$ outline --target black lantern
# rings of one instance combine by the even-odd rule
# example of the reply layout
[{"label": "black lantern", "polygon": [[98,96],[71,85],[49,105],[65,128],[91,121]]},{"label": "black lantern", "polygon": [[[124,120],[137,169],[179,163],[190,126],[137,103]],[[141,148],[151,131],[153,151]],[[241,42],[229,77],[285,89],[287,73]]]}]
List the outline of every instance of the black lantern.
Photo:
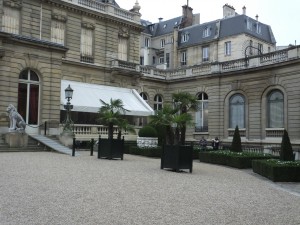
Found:
[{"label": "black lantern", "polygon": [[73,90],[70,86],[70,83],[69,85],[65,90],[65,98],[67,99],[67,103],[68,104],[64,105],[64,109],[65,108],[67,112],[66,113],[66,119],[64,123],[65,123],[63,130],[65,132],[73,133],[72,128],[73,121],[71,119],[70,112],[72,108],[73,110],[73,105],[71,105],[70,100],[71,99],[72,99],[73,94]]}]

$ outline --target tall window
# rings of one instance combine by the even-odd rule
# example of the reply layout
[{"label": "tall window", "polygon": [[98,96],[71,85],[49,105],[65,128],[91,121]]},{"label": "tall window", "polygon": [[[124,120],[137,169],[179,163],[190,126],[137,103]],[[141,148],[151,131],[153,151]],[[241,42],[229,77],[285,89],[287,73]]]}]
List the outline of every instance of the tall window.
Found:
[{"label": "tall window", "polygon": [[231,55],[231,41],[227,41],[229,42],[225,42],[225,55],[228,55],[226,56]]},{"label": "tall window", "polygon": [[260,25],[257,21],[256,28],[256,33],[261,34],[261,23]]},{"label": "tall window", "polygon": [[247,28],[248,30],[252,30],[252,22],[248,17],[247,22]]},{"label": "tall window", "polygon": [[234,128],[237,126],[240,128],[245,128],[245,101],[243,95],[239,94],[234,94],[230,99],[229,106],[230,104],[230,113],[229,111],[230,119],[229,124],[230,124],[229,128]]},{"label": "tall window", "polygon": [[198,132],[207,132],[208,130],[208,97],[206,93],[202,93],[198,94],[198,102],[199,106],[198,111],[195,112],[195,131]]},{"label": "tall window", "polygon": [[163,107],[163,100],[161,95],[155,95],[154,100],[154,110],[161,110]]},{"label": "tall window", "polygon": [[82,26],[81,33],[81,61],[84,62],[93,63],[93,31],[94,30],[83,27]]},{"label": "tall window", "polygon": [[170,53],[166,53],[166,60],[167,68],[169,68],[170,64]]},{"label": "tall window", "polygon": [[160,44],[161,48],[164,48],[165,46],[165,39],[161,39]]},{"label": "tall window", "polygon": [[164,57],[159,57],[159,63],[162,64],[164,63]]},{"label": "tall window", "polygon": [[249,43],[250,49],[249,48],[250,53],[249,51],[250,55],[253,55],[253,50],[252,45],[253,47],[253,42],[254,41],[250,40],[250,45]]},{"label": "tall window", "polygon": [[51,41],[56,43],[64,45],[65,39],[65,22],[56,20],[52,20],[51,27]]},{"label": "tall window", "polygon": [[119,37],[118,55],[118,59],[125,61],[127,61],[128,51],[128,39],[124,37]]},{"label": "tall window", "polygon": [[38,124],[38,120],[39,98],[39,78],[35,72],[31,70],[23,70],[19,76],[18,93],[18,111],[20,114],[24,119],[26,123],[36,125]]},{"label": "tall window", "polygon": [[258,46],[259,52],[257,53],[262,54],[263,54],[263,44],[258,43]]},{"label": "tall window", "polygon": [[268,111],[268,116],[267,114],[268,122],[268,128],[283,128],[284,126],[284,97],[282,92],[278,90],[274,90],[273,92],[272,90],[268,96],[268,107],[267,105]]},{"label": "tall window", "polygon": [[203,62],[209,61],[209,47],[207,46],[205,47],[203,47],[202,50],[202,58]]},{"label": "tall window", "polygon": [[145,47],[150,47],[150,38],[146,37],[145,40]]},{"label": "tall window", "polygon": [[187,56],[186,51],[182,51],[184,52],[181,52],[181,65],[184,66],[187,64]]},{"label": "tall window", "polygon": [[18,34],[19,34],[20,13],[20,10],[17,8],[13,8],[4,6],[3,8],[2,25],[2,31],[9,33]]}]

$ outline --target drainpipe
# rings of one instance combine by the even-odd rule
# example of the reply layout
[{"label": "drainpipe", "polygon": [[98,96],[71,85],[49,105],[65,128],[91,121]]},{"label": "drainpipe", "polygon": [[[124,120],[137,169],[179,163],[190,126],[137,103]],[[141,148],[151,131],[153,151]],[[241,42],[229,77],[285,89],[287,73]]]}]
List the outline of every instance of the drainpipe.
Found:
[{"label": "drainpipe", "polygon": [[40,41],[42,38],[42,15],[43,17],[42,11],[43,9],[42,2],[41,0],[40,13]]}]

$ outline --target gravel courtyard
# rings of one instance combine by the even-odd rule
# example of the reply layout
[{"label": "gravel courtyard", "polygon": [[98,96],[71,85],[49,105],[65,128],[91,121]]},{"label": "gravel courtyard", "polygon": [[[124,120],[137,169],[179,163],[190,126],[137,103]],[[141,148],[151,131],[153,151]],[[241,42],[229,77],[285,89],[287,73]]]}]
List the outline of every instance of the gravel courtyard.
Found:
[{"label": "gravel courtyard", "polygon": [[125,155],[123,160],[113,160],[97,159],[96,154],[89,156],[89,152],[80,152],[80,156],[76,157],[50,152],[26,153],[0,153],[0,225],[7,225],[99,225],[154,225],[158,224],[165,225],[224,225],[300,225],[300,185],[293,183],[274,183],[254,173],[250,170],[241,170],[220,166],[202,163],[196,159],[193,164],[193,173],[183,172],[178,173],[160,169],[160,159],[156,159],[129,155]]}]

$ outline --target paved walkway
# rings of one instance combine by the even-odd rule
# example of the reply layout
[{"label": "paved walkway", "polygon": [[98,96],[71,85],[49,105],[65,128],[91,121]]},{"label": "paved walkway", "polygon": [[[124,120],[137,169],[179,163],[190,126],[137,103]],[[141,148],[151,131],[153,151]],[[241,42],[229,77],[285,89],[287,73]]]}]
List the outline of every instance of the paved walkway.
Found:
[{"label": "paved walkway", "polygon": [[209,225],[300,225],[300,186],[296,183],[274,183],[254,173],[250,170],[242,170],[202,163],[197,160],[194,161],[192,174],[185,172],[177,173],[166,170],[160,170],[160,160],[156,159],[129,155],[125,155],[124,160],[113,160],[97,159],[96,155],[91,157],[88,152],[81,152],[80,156],[74,157],[53,152],[43,152],[33,153],[0,153],[0,225],[7,225],[54,225],[95,225],[196,225],[200,224]]}]

